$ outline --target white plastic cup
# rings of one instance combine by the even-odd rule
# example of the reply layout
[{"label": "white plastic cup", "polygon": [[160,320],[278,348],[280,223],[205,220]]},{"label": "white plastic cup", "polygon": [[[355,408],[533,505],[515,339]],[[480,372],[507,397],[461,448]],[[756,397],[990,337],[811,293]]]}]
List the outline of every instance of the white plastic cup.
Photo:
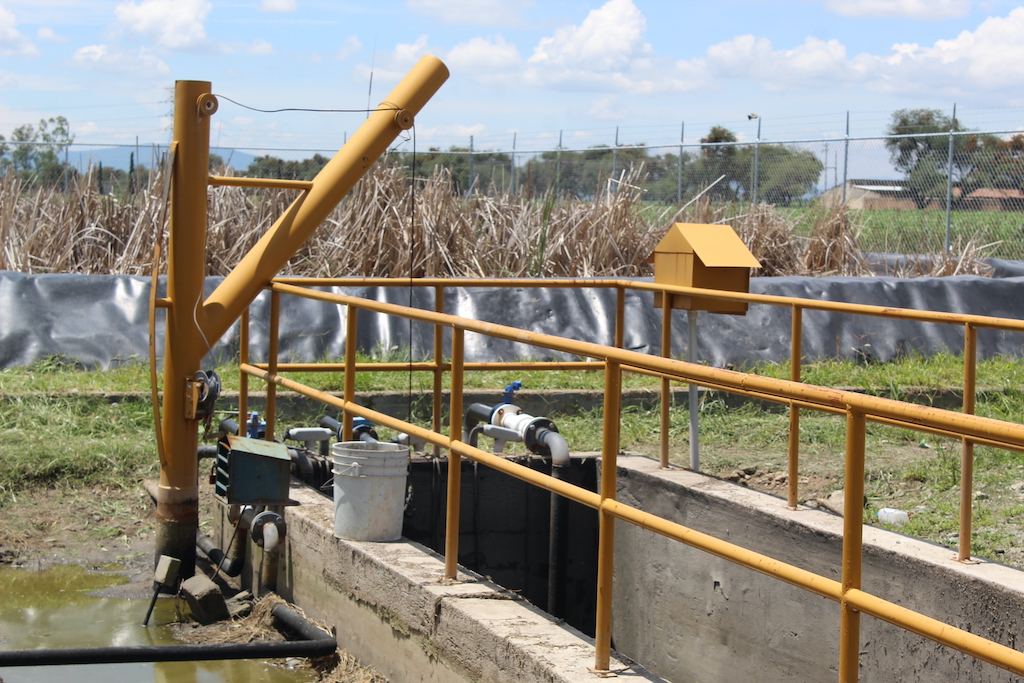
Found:
[{"label": "white plastic cup", "polygon": [[878,510],[877,515],[879,522],[886,524],[897,526],[901,526],[905,524],[909,521],[909,516],[907,512],[899,509],[886,507]]}]

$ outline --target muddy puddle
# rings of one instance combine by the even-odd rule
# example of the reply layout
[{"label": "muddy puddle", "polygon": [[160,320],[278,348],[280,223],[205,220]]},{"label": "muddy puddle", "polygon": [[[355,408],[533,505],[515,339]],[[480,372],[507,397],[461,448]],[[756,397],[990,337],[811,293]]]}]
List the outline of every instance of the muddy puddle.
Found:
[{"label": "muddy puddle", "polygon": [[[134,599],[117,596],[123,592],[124,577],[112,571],[90,571],[75,565],[60,565],[39,572],[0,565],[0,650],[143,645],[166,645],[180,643],[172,635],[168,625],[177,619],[174,600],[160,599],[148,628],[141,626],[149,600],[141,595]],[[262,661],[233,661],[148,663],[0,668],[0,683],[67,683],[71,681],[86,683],[107,683],[111,681],[154,681],[160,683],[214,683],[244,681],[268,683],[307,683],[316,679],[309,670],[291,670]]]}]

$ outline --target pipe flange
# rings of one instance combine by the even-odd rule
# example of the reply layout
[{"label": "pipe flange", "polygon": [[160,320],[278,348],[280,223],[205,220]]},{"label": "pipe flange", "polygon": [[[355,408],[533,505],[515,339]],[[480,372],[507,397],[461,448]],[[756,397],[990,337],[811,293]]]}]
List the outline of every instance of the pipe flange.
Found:
[{"label": "pipe flange", "polygon": [[204,93],[197,98],[197,111],[200,116],[211,116],[215,114],[219,107],[219,102],[216,96],[211,93]]},{"label": "pipe flange", "polygon": [[255,543],[262,548],[264,541],[263,527],[268,524],[272,524],[277,527],[278,534],[279,538],[284,539],[286,530],[285,520],[279,513],[268,510],[257,514],[253,519],[250,525],[250,536]]}]

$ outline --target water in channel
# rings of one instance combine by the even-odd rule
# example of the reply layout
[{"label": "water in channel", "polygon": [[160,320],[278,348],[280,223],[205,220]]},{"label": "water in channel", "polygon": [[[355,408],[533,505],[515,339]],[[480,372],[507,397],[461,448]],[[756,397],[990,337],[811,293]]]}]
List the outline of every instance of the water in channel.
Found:
[{"label": "water in channel", "polygon": [[[159,600],[148,628],[141,626],[148,600],[105,597],[97,593],[126,581],[117,573],[91,572],[77,565],[60,565],[39,572],[0,565],[0,650],[178,644],[167,625],[176,620],[174,600]],[[309,683],[316,678],[306,669],[291,670],[260,660],[228,661],[113,664],[45,667],[18,667],[0,668],[0,682],[5,683],[67,683],[73,681],[84,683],[108,683],[112,681],[153,681],[157,683],[214,683],[244,681],[256,683]]]}]

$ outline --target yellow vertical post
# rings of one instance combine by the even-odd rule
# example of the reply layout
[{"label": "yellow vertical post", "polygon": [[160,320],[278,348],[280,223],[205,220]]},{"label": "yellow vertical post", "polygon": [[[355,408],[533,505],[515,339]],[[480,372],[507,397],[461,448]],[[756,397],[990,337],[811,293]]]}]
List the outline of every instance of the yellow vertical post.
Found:
[{"label": "yellow vertical post", "polygon": [[[355,395],[355,383],[356,365],[358,309],[350,303],[346,308],[346,335],[344,365],[344,392],[343,396],[346,403],[354,401]],[[343,415],[342,441],[351,441],[353,437],[353,416],[346,410]]]},{"label": "yellow vertical post", "polygon": [[[446,503],[445,572],[445,579],[452,580],[457,579],[461,505],[461,459],[459,454],[449,449],[448,454],[447,498]],[[462,441],[463,415],[462,417],[464,365],[464,330],[453,327],[452,335],[450,410],[450,424],[449,437],[450,441]]]},{"label": "yellow vertical post", "polygon": [[[239,384],[238,423],[240,436],[245,436],[248,410],[248,384],[249,376],[245,371],[240,371]],[[249,308],[246,307],[241,314],[239,334],[239,346],[240,364],[249,364]]]},{"label": "yellow vertical post", "polygon": [[[276,377],[277,371],[279,348],[280,293],[271,291],[270,303],[268,341],[268,372]],[[276,395],[277,385],[273,382],[267,383],[265,412],[266,424],[266,440],[273,441],[275,436],[276,422]]]},{"label": "yellow vertical post", "polygon": [[614,344],[616,348],[624,348],[625,302],[625,288],[620,285],[616,287],[616,300],[614,330]]},{"label": "yellow vertical post", "polygon": [[[798,504],[799,441],[799,424],[800,418],[798,406],[790,402],[789,413],[787,489],[787,503],[789,508],[796,509]],[[790,380],[797,382],[801,381],[802,347],[802,307],[793,305],[791,319],[791,352],[790,356],[791,374]]]},{"label": "yellow vertical post", "polygon": [[161,462],[156,514],[158,523],[154,554],[174,556],[181,561],[180,576],[188,577],[194,574],[196,532],[198,528],[198,500],[197,421],[186,406],[186,385],[199,369],[203,357],[208,348],[196,321],[195,310],[202,305],[206,257],[207,199],[206,195],[209,158],[210,115],[216,110],[216,101],[211,94],[211,83],[204,81],[176,81],[175,88],[173,139],[176,151],[172,172],[167,296],[172,304],[167,310],[163,376],[163,394],[160,427],[166,458]]},{"label": "yellow vertical post", "polygon": [[841,574],[841,584],[843,595],[840,605],[840,620],[839,683],[856,683],[859,673],[859,612],[847,603],[845,596],[846,591],[861,588],[863,512],[866,424],[864,413],[849,408],[846,418],[846,435],[843,536]]},{"label": "yellow vertical post", "polygon": [[[669,468],[669,442],[670,420],[671,388],[670,381],[666,378],[661,379],[660,404],[660,468]],[[672,306],[671,308],[672,295],[666,292],[662,292],[662,301],[661,356],[667,358],[671,357]]]},{"label": "yellow vertical post", "polygon": [[[962,444],[960,495],[960,518],[958,552],[958,560],[962,562],[969,560],[971,556],[972,540],[973,469],[974,451],[974,442],[965,437]],[[975,410],[976,388],[976,330],[969,322],[964,329],[964,368],[963,413],[973,414]]]},{"label": "yellow vertical post", "polygon": [[[608,671],[610,663],[612,616],[612,601],[614,558],[614,516],[602,507],[599,514],[599,534],[595,639],[595,671]],[[602,503],[606,500],[616,500],[616,473],[620,431],[621,391],[621,370],[619,362],[608,360],[605,367],[605,387],[603,411],[603,441],[602,448],[600,494]]]},{"label": "yellow vertical post", "polygon": [[[442,421],[443,373],[444,362],[443,353],[443,327],[438,323],[434,323],[433,353],[434,357],[432,410],[432,427],[434,432],[441,433]],[[444,286],[434,287],[435,311],[439,313],[444,313]],[[440,446],[435,444],[433,450],[435,459],[440,456]]]}]

